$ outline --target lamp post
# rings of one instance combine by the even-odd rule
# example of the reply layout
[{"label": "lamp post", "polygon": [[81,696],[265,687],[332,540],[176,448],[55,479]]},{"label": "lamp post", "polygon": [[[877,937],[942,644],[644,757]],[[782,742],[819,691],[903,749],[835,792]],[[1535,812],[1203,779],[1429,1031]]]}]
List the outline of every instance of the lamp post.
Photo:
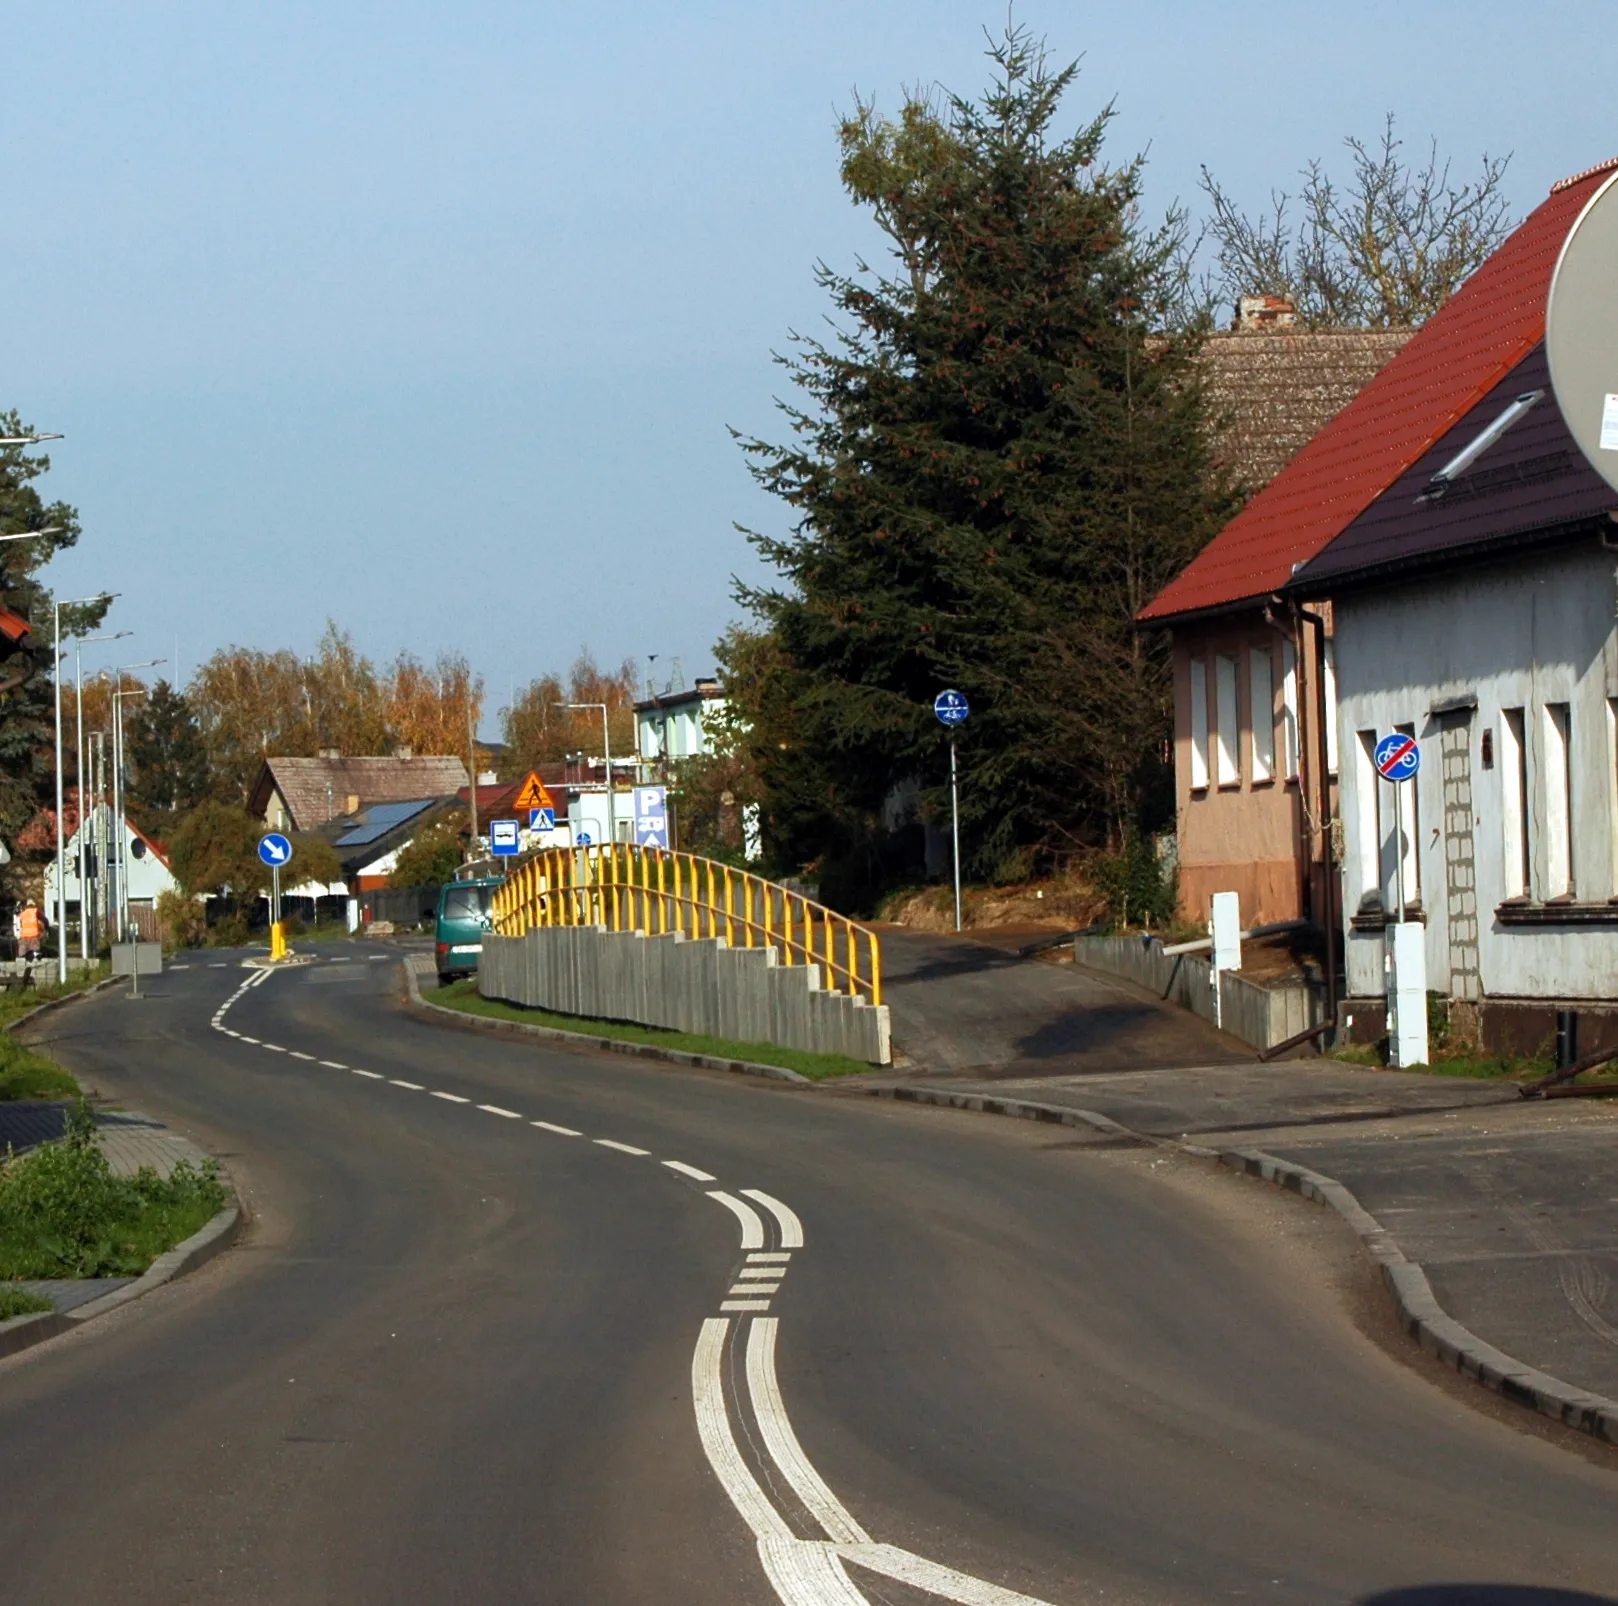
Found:
[{"label": "lamp post", "polygon": [[609,708],[605,702],[560,702],[553,706],[569,710],[598,710],[602,713],[604,758],[606,771],[608,834],[609,843],[616,843],[616,813],[608,718]]},{"label": "lamp post", "polygon": [[115,847],[117,916],[116,929],[119,940],[127,940],[129,898],[127,885],[128,869],[126,805],[124,782],[125,754],[123,731],[122,698],[146,694],[146,687],[122,688],[122,678],[126,673],[155,666],[166,661],[160,658],[116,668],[113,693],[113,738],[114,742],[113,805],[116,833]]},{"label": "lamp post", "polygon": [[132,632],[122,631],[103,635],[75,638],[75,676],[76,716],[75,720],[76,762],[75,772],[79,795],[77,872],[80,913],[80,957],[87,961],[89,956],[89,927],[87,917],[87,869],[84,764],[85,752],[83,726],[82,665],[82,645],[114,641],[128,637]]},{"label": "lamp post", "polygon": [[63,608],[112,600],[114,594],[104,593],[82,599],[53,599],[53,637],[54,641],[53,678],[55,736],[55,779],[58,979],[60,985],[65,987],[67,976],[65,872],[65,852],[63,822],[64,799],[61,676],[61,612]]},{"label": "lamp post", "polygon": [[8,437],[0,437],[0,446],[20,446],[36,444],[49,440],[57,440],[65,438],[63,434],[56,432],[42,432],[24,436]]}]

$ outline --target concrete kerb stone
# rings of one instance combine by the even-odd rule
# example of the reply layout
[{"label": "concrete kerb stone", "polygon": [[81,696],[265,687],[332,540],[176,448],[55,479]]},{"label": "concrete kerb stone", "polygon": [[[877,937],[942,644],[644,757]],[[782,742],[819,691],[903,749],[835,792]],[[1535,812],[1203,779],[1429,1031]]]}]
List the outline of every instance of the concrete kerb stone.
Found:
[{"label": "concrete kerb stone", "polygon": [[1219,1163],[1335,1211],[1359,1238],[1378,1267],[1404,1330],[1429,1354],[1501,1396],[1601,1440],[1618,1445],[1618,1402],[1576,1387],[1521,1362],[1485,1342],[1443,1310],[1421,1265],[1404,1255],[1396,1239],[1343,1183],[1258,1149],[1213,1150],[1190,1142],[1139,1133],[1097,1112],[1033,1101],[923,1087],[869,1086],[860,1090],[871,1096],[1082,1127]]},{"label": "concrete kerb stone", "polygon": [[815,1087],[813,1080],[784,1067],[699,1054],[631,1041],[475,1015],[432,1002],[422,996],[413,966],[407,959],[403,965],[410,1003],[462,1029],[517,1034],[572,1047],[594,1049],[670,1063],[760,1077],[803,1088]]}]

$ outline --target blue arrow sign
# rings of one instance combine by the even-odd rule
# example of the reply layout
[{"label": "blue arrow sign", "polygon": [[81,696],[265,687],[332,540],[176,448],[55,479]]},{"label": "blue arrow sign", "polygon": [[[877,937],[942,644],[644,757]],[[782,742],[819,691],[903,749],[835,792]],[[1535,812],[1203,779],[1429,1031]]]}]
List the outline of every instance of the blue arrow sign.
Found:
[{"label": "blue arrow sign", "polygon": [[1414,736],[1400,732],[1394,732],[1380,739],[1374,750],[1373,761],[1378,773],[1385,779],[1395,784],[1415,778],[1420,766],[1420,749]]},{"label": "blue arrow sign", "polygon": [[292,844],[286,836],[278,832],[270,832],[261,837],[257,846],[258,855],[264,864],[274,867],[283,866],[290,862],[293,856]]},{"label": "blue arrow sign", "polygon": [[555,810],[550,808],[534,808],[529,811],[529,827],[530,831],[551,830],[555,828]]},{"label": "blue arrow sign", "polygon": [[949,728],[961,725],[968,717],[970,711],[967,699],[961,692],[954,690],[946,690],[939,693],[935,699],[933,706],[936,717]]}]

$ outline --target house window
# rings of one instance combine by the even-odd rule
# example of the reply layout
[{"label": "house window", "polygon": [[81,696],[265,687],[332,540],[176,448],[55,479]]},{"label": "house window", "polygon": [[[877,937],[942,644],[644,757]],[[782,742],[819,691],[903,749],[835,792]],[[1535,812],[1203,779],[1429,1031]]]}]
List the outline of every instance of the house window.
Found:
[{"label": "house window", "polygon": [[1339,762],[1337,731],[1337,682],[1335,662],[1335,640],[1329,637],[1323,640],[1323,658],[1322,669],[1326,708],[1325,712],[1327,760],[1328,773],[1334,777],[1338,774]]},{"label": "house window", "polygon": [[1499,770],[1502,792],[1504,896],[1508,899],[1527,897],[1531,882],[1528,830],[1528,779],[1524,708],[1502,709]]},{"label": "house window", "polygon": [[1190,747],[1191,789],[1195,791],[1205,791],[1209,783],[1209,722],[1207,668],[1204,660],[1192,660],[1189,664],[1191,739]]},{"label": "house window", "polygon": [[[1397,850],[1402,856],[1403,895],[1408,905],[1419,905],[1421,901],[1419,837],[1419,803],[1416,779],[1412,779],[1393,786],[1396,797],[1396,809],[1402,841]],[[1399,732],[1414,738],[1415,730],[1413,724],[1394,727]],[[1396,885],[1394,895],[1397,901],[1398,889]],[[1396,869],[1401,860],[1395,859]]]},{"label": "house window", "polygon": [[1249,682],[1252,737],[1252,778],[1255,783],[1271,781],[1274,777],[1275,757],[1275,731],[1273,661],[1270,648],[1252,649],[1249,655]]},{"label": "house window", "polygon": [[[1383,854],[1380,823],[1380,781],[1373,761],[1377,737],[1375,730],[1361,730],[1354,745],[1356,808],[1356,834],[1359,850],[1361,901],[1370,896],[1380,901],[1385,878],[1382,867]],[[1392,905],[1389,900],[1383,903],[1384,908]]]},{"label": "house window", "polygon": [[1571,897],[1574,892],[1574,872],[1571,823],[1571,797],[1570,704],[1550,703],[1544,706],[1543,739],[1545,800],[1545,898]]},{"label": "house window", "polygon": [[1299,693],[1296,651],[1291,640],[1286,640],[1282,647],[1282,708],[1281,712],[1283,775],[1288,780],[1297,778],[1299,771]]},{"label": "house window", "polygon": [[1233,656],[1220,655],[1216,659],[1216,744],[1218,783],[1221,788],[1239,786],[1241,777],[1239,763],[1238,660]]}]

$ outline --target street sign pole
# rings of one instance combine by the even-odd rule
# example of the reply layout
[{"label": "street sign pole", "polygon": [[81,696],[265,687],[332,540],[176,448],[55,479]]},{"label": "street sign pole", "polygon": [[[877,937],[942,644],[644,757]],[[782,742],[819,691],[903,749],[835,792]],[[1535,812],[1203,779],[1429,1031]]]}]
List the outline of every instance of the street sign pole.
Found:
[{"label": "street sign pole", "polygon": [[950,742],[950,769],[951,785],[955,931],[960,932],[962,928],[962,913],[958,805],[957,764],[956,741],[952,735]]}]

